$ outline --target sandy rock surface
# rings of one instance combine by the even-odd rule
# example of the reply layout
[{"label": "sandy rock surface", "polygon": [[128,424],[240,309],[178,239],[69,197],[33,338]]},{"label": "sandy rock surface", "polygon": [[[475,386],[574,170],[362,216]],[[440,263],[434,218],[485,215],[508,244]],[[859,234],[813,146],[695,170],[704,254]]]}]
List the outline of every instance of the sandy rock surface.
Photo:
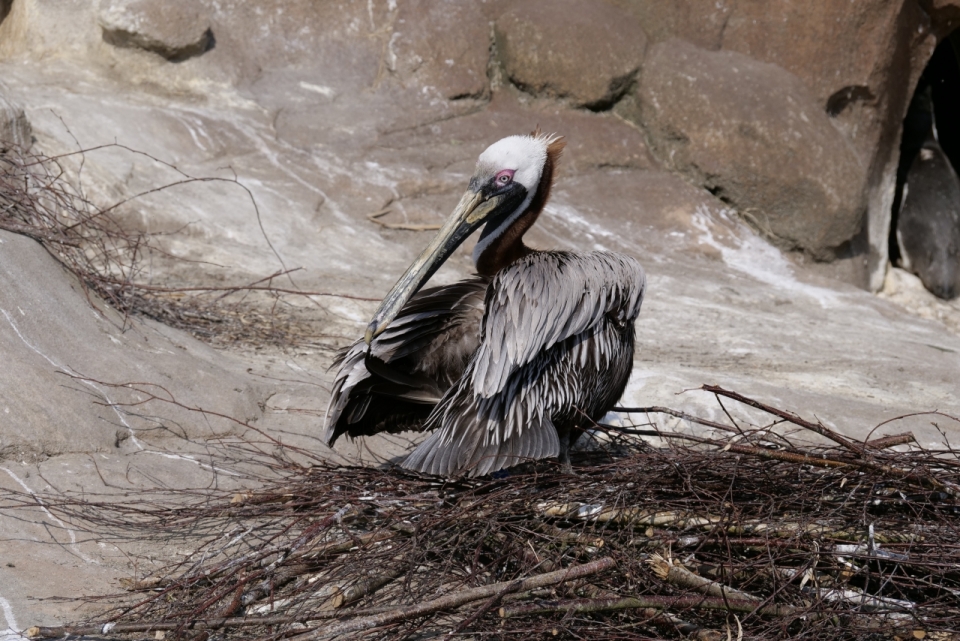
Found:
[{"label": "sandy rock surface", "polygon": [[[540,128],[566,135],[569,143],[552,201],[527,239],[538,248],[611,249],[637,256],[649,274],[649,293],[640,316],[635,371],[623,402],[629,406],[665,405],[722,420],[722,409],[706,393],[683,391],[714,383],[814,418],[858,439],[912,430],[925,445],[943,438],[928,417],[914,416],[871,431],[884,420],[927,409],[960,415],[960,336],[953,306],[924,313],[926,302],[892,283],[885,300],[785,255],[752,229],[734,207],[757,207],[772,221],[781,211],[769,204],[793,189],[769,170],[790,165],[773,151],[784,148],[811,155],[802,198],[828,193],[811,206],[845,239],[876,222],[852,215],[869,209],[886,167],[878,132],[869,144],[850,133],[857,118],[874,126],[900,107],[852,98],[832,123],[825,100],[843,87],[864,84],[878,96],[887,78],[869,64],[831,85],[825,70],[807,72],[802,58],[740,44],[725,52],[726,24],[748,31],[747,17],[763,18],[756,3],[739,3],[734,11],[711,3],[611,3],[604,11],[625,12],[642,30],[628,42],[613,43],[637,58],[589,79],[562,77],[572,53],[537,71],[563,89],[530,93],[512,80],[509,60],[490,60],[494,24],[507,39],[521,31],[519,14],[503,3],[308,2],[202,3],[216,46],[181,62],[104,40],[99,14],[62,1],[42,12],[37,0],[16,0],[0,28],[4,98],[23,107],[38,149],[53,155],[85,149],[83,166],[65,161],[91,198],[108,205],[143,193],[117,211],[129,228],[166,234],[158,240],[173,257],[150,264],[145,281],[176,286],[243,284],[295,267],[284,287],[345,295],[283,299],[285,308],[317,329],[311,344],[214,349],[175,329],[119,315],[88,300],[79,284],[32,240],[0,234],[0,347],[0,489],[30,493],[58,488],[134,495],[149,488],[243,484],[211,468],[202,448],[210,437],[264,435],[345,460],[388,460],[410,450],[413,435],[339,443],[335,454],[318,443],[334,351],[359,336],[381,297],[429,239],[428,233],[386,227],[370,219],[415,226],[440,224],[456,203],[483,148],[503,136]],[[777,68],[767,81],[803,104],[772,103],[741,118],[770,128],[748,153],[735,149],[751,139],[732,115],[715,147],[700,122],[677,122],[722,177],[760,173],[782,195],[724,202],[650,148],[664,130],[632,118],[653,51],[644,54],[643,33],[656,43],[683,36],[708,60],[746,60],[742,70]],[[144,575],[144,555],[85,535],[37,505],[0,518],[0,640],[19,638],[12,630],[79,619],[85,612],[45,598],[116,592],[118,578]],[[815,161],[817,151],[789,144],[790,128],[820,142],[834,172],[857,187],[839,183]],[[156,400],[130,408],[140,391],[110,386],[133,382],[164,387],[182,406]],[[445,283],[470,274],[469,242],[434,278]],[[638,68],[640,83],[618,96],[610,83]],[[864,15],[891,34],[896,17],[875,10]],[[705,91],[702,99],[732,112],[737,105]],[[600,100],[618,103],[601,113],[575,107]],[[565,29],[559,18],[522,28]],[[211,179],[152,191],[184,179],[184,175]],[[891,39],[911,43],[915,30]],[[923,68],[909,56],[898,65]],[[810,247],[836,246],[814,237]],[[682,113],[658,114],[657,124]],[[614,29],[635,29],[624,19]]]}]

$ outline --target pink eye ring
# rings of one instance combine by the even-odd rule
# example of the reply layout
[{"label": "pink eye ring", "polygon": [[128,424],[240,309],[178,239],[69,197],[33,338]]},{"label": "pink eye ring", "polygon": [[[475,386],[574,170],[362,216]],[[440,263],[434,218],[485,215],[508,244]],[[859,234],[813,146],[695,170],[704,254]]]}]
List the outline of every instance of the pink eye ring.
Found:
[{"label": "pink eye ring", "polygon": [[503,186],[509,184],[513,179],[514,174],[514,170],[502,170],[497,174],[495,178],[495,182],[499,185]]}]

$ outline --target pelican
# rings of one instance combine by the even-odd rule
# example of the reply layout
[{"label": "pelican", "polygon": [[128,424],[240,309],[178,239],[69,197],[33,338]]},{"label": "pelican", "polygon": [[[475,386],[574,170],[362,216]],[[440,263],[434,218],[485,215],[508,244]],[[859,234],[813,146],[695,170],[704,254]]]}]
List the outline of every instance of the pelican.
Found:
[{"label": "pelican", "polygon": [[[410,430],[434,431],[401,464],[408,469],[441,476],[481,476],[530,459],[557,457],[564,470],[570,471],[569,448],[586,428],[612,409],[623,393],[632,368],[636,321],[645,291],[645,272],[633,257],[611,252],[538,251],[525,246],[523,236],[541,214],[550,195],[555,169],[566,142],[559,136],[541,134],[538,129],[534,134],[509,136],[491,145],[480,155],[468,188],[447,222],[381,302],[362,338],[339,354],[323,439],[331,446],[341,434],[355,436]],[[473,254],[477,276],[451,285],[420,289],[461,243],[482,226]]]}]

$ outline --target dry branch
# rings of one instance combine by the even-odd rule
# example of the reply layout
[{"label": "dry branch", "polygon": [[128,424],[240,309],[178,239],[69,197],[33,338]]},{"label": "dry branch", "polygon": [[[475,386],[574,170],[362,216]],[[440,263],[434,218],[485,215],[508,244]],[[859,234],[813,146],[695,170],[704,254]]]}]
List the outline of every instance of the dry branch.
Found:
[{"label": "dry branch", "polygon": [[416,605],[398,608],[390,612],[352,620],[293,637],[294,641],[306,641],[333,637],[350,632],[369,629],[424,616],[445,610],[451,610],[471,602],[520,591],[546,587],[600,573],[613,568],[616,564],[614,560],[608,557],[593,562],[514,581],[498,583],[460,591]]},{"label": "dry branch", "polygon": [[760,599],[755,596],[698,575],[677,564],[671,562],[667,559],[658,554],[654,554],[646,561],[658,576],[668,582],[681,588],[694,590],[710,596],[741,601],[759,603]]},{"label": "dry branch", "polygon": [[632,609],[654,609],[679,611],[694,609],[719,610],[734,612],[754,613],[766,617],[782,617],[811,616],[810,612],[804,608],[783,605],[761,606],[754,600],[741,600],[710,597],[686,596],[682,597],[666,596],[648,596],[644,597],[625,597],[617,599],[577,599],[506,606],[499,610],[500,617],[506,619],[524,616],[540,615],[554,613],[571,613],[582,614]]},{"label": "dry branch", "polygon": [[124,634],[143,632],[189,630],[208,630],[228,628],[245,628],[270,625],[286,625],[304,622],[309,619],[287,616],[275,616],[271,617],[253,617],[215,618],[192,621],[185,623],[159,621],[135,623],[109,623],[94,625],[34,626],[26,629],[23,634],[30,639],[49,639],[73,636]]},{"label": "dry branch", "polygon": [[368,220],[388,229],[415,231],[427,231],[440,229],[441,225],[430,223],[393,223],[386,221],[380,219],[393,211],[391,208],[384,208],[379,211],[367,215]]}]

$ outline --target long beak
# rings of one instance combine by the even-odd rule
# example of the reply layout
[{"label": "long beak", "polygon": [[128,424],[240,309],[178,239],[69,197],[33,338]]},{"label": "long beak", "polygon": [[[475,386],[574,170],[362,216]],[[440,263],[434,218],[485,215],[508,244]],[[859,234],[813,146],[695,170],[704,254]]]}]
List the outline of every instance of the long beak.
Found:
[{"label": "long beak", "polygon": [[420,289],[442,264],[470,234],[480,226],[492,209],[498,205],[501,199],[496,197],[486,198],[481,192],[470,189],[463,196],[453,213],[430,243],[405,272],[384,299],[367,328],[364,339],[368,345],[387,328],[410,298]]}]

